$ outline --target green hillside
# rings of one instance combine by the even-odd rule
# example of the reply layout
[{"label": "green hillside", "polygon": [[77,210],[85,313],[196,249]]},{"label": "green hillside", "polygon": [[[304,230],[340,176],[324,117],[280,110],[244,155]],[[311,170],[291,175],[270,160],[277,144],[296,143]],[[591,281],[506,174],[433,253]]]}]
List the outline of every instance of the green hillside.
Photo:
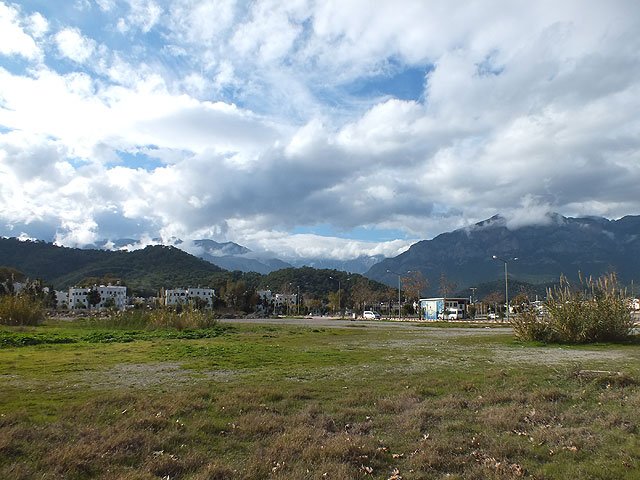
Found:
[{"label": "green hillside", "polygon": [[0,240],[0,265],[15,268],[32,278],[39,278],[59,289],[76,284],[88,277],[101,277],[108,276],[122,279],[135,294],[151,294],[163,287],[195,285],[207,285],[220,282],[218,277],[225,272],[220,268],[174,247],[160,246],[151,246],[132,252],[120,251],[86,250],[62,247],[44,242],[21,241],[9,238]]}]

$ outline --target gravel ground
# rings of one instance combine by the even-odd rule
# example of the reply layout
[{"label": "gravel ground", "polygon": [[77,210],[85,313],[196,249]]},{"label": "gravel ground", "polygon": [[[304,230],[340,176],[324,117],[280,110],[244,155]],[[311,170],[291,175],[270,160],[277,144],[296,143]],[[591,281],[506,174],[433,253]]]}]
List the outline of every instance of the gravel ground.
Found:
[{"label": "gravel ground", "polygon": [[221,319],[220,323],[243,324],[274,325],[291,325],[311,327],[332,328],[379,328],[426,331],[431,332],[435,335],[448,336],[456,336],[474,334],[480,335],[484,334],[507,333],[511,333],[512,329],[510,327],[492,328],[483,328],[453,327],[444,328],[432,327],[426,327],[425,324],[413,321],[387,321],[345,320],[335,317],[313,317],[311,318],[253,318]]}]

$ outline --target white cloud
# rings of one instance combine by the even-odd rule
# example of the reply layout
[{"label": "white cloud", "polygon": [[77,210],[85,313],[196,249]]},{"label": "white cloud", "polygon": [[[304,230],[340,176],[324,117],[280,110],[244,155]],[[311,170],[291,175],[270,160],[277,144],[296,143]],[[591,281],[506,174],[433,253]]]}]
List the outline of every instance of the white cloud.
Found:
[{"label": "white cloud", "polygon": [[132,27],[138,28],[144,33],[148,33],[159,21],[164,10],[153,0],[127,0],[129,7],[129,14],[124,18],[119,19],[118,25],[118,29],[121,33],[125,33]]},{"label": "white cloud", "polygon": [[111,11],[115,6],[115,0],[95,0],[96,3],[102,11],[107,12]]},{"label": "white cloud", "polygon": [[196,45],[200,48],[206,48],[210,45],[231,27],[235,14],[235,0],[206,0],[202,1],[192,0],[179,0],[172,3],[171,12],[169,16],[172,31],[178,41]]},{"label": "white cloud", "polygon": [[39,13],[40,12],[35,12],[29,17],[27,22],[29,31],[35,38],[40,39],[48,32],[49,28],[49,24],[46,18]]},{"label": "white cloud", "polygon": [[[25,223],[48,222],[58,228],[58,241],[76,243],[106,235],[194,238],[207,235],[286,255],[318,255],[344,259],[364,253],[397,254],[409,241],[368,242],[309,235],[289,235],[297,226],[329,225],[339,232],[360,228],[397,231],[400,238],[424,238],[501,213],[515,226],[544,220],[546,212],[619,216],[640,211],[637,188],[640,177],[640,8],[634,2],[526,2],[472,3],[461,7],[450,2],[396,1],[349,1],[235,2],[230,0],[126,1],[97,0],[94,12],[110,23],[94,30],[65,15],[47,17],[0,3],[0,34],[12,40],[0,43],[0,54],[37,60],[46,54],[46,66],[33,63],[26,71],[0,59],[0,133],[0,166],[7,186],[0,193],[4,205],[13,194],[26,206],[23,212],[3,208],[0,219],[23,232]],[[407,70],[417,76],[409,99],[396,98],[390,84],[402,81]],[[75,63],[71,72],[56,61],[54,48]],[[118,28],[128,36],[113,35]]]},{"label": "white cloud", "polygon": [[23,25],[28,26],[29,23],[20,18],[20,13],[18,9],[10,5],[0,2],[0,54],[5,55],[19,55],[31,60],[37,60],[41,55],[41,50],[32,37],[25,32]]},{"label": "white cloud", "polygon": [[96,47],[96,42],[88,37],[83,36],[79,30],[74,28],[65,28],[57,33],[55,36],[56,45],[60,54],[78,63],[85,63],[93,54]]}]

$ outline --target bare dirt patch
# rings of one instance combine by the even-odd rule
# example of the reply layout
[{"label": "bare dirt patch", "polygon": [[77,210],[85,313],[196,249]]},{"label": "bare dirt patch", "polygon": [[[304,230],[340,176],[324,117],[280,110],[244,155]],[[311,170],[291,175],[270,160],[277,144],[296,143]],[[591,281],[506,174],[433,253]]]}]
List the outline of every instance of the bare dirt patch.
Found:
[{"label": "bare dirt patch", "polygon": [[513,348],[504,347],[495,350],[495,360],[500,362],[517,363],[536,363],[548,365],[553,365],[563,363],[573,363],[623,360],[628,357],[624,352],[616,351],[573,349],[559,347],[557,348],[541,347],[529,348],[531,347]]},{"label": "bare dirt patch", "polygon": [[34,389],[83,389],[87,388],[98,389],[127,388],[141,389],[164,386],[170,387],[195,384],[202,381],[227,382],[240,375],[239,371],[224,370],[214,371],[195,371],[183,368],[180,363],[163,362],[161,363],[141,363],[119,364],[103,370],[84,371],[78,374],[68,377],[63,381],[48,381],[24,378],[19,375],[0,375],[0,380],[4,385],[21,388]]},{"label": "bare dirt patch", "polygon": [[237,372],[225,370],[217,371],[195,371],[184,369],[180,363],[161,362],[163,363],[149,363],[119,364],[107,370],[96,372],[89,372],[81,381],[95,388],[129,387],[134,388],[147,388],[165,385],[169,386],[189,384],[193,384],[203,380],[210,381],[228,381],[239,374]]}]

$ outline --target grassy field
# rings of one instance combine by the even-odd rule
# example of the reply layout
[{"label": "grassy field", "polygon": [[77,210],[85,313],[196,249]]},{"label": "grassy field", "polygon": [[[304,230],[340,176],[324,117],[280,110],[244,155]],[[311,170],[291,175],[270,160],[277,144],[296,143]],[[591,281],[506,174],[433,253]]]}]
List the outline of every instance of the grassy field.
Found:
[{"label": "grassy field", "polygon": [[510,333],[496,329],[408,328],[381,327],[313,328],[282,325],[225,325],[202,331],[138,331],[67,322],[23,329],[0,329],[0,478],[15,479],[228,479],[365,479],[640,478],[640,344],[557,347],[516,343]]}]

